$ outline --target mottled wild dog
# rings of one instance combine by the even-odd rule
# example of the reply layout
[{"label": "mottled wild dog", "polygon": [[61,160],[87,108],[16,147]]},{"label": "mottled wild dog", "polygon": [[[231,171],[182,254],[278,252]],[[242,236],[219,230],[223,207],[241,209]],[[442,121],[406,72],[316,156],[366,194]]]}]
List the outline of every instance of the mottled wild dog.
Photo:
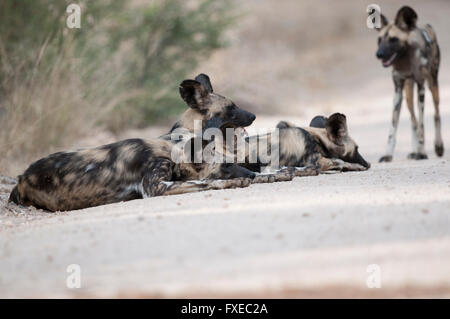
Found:
[{"label": "mottled wild dog", "polygon": [[[31,205],[51,211],[71,210],[135,199],[161,195],[177,194],[205,190],[248,186],[256,174],[234,163],[196,163],[192,160],[195,155],[195,149],[191,146],[197,137],[187,134],[173,141],[169,134],[152,140],[130,139],[90,149],[52,154],[31,164],[27,170],[19,177],[18,185],[13,189],[9,200],[22,205]],[[203,128],[211,127],[220,128],[249,126],[256,119],[254,114],[240,109],[230,100],[213,92],[209,79],[206,75],[201,74],[194,80],[184,80],[179,87],[180,95],[189,107],[171,131],[184,126],[189,133],[193,127],[193,120],[200,120]],[[180,147],[180,143],[183,147],[178,151],[183,155],[182,161],[176,162],[171,159],[175,147]]]},{"label": "mottled wild dog", "polygon": [[[316,116],[311,122],[309,127],[298,127],[290,123],[282,121],[277,124],[279,145],[275,149],[279,149],[279,163],[274,167],[271,163],[268,168],[276,169],[280,167],[297,168],[289,170],[296,176],[316,175],[323,171],[331,170],[350,171],[360,171],[370,169],[370,165],[359,153],[358,146],[348,133],[347,123],[345,115],[338,113],[334,113],[328,118],[321,116]],[[273,132],[255,137],[249,137],[249,144],[253,138],[258,140],[258,145],[272,144],[271,139]],[[258,164],[246,164],[246,167],[255,170],[259,170],[263,167],[258,160]]]},{"label": "mottled wild dog", "polygon": [[[434,121],[435,125],[435,151],[438,156],[443,156],[444,148],[441,133],[441,120],[439,110],[439,99],[438,74],[440,62],[440,51],[435,33],[432,27],[428,24],[421,28],[416,25],[418,16],[412,8],[405,6],[399,10],[393,23],[389,23],[385,16],[381,14],[381,26],[378,30],[378,48],[375,56],[381,60],[384,67],[393,66],[392,74],[395,90],[394,105],[391,130],[389,134],[387,151],[384,156],[380,158],[380,162],[388,162],[392,161],[396,140],[396,135],[403,95],[403,89],[405,92],[407,105],[410,113],[412,126],[413,152],[409,154],[408,158],[420,160],[427,158],[424,143],[424,109],[425,91],[424,84],[427,80],[432,96],[435,109]],[[418,120],[415,115],[413,98],[414,84],[417,84],[418,94]]]}]

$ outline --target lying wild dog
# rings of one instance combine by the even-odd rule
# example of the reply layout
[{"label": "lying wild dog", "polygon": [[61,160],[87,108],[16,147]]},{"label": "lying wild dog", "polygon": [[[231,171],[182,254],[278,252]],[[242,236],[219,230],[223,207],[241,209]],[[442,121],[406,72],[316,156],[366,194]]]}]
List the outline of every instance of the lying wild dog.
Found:
[{"label": "lying wild dog", "polygon": [[[173,132],[181,128],[193,134],[195,133],[195,122],[201,122],[201,127],[204,131],[211,128],[215,128],[220,129],[222,138],[227,137],[226,129],[231,129],[242,128],[246,135],[245,127],[249,126],[248,122],[253,122],[255,117],[252,113],[238,108],[232,101],[214,92],[212,85],[208,76],[204,74],[200,74],[194,80],[202,85],[194,83],[198,94],[182,97],[190,107],[173,126],[167,135],[160,137],[166,140],[171,140]],[[252,179],[252,183],[267,183],[292,180],[295,175],[285,170],[274,171],[269,174],[258,174],[259,171],[255,171],[256,177]],[[226,157],[231,158],[233,163],[238,163],[236,147],[240,144],[235,140],[233,149],[228,149],[228,142],[225,138],[222,145],[223,149],[217,151]],[[233,138],[242,138],[242,136],[238,137],[234,134]],[[302,174],[297,171],[297,175]]]},{"label": "lying wild dog", "polygon": [[[248,186],[256,174],[234,163],[197,163],[193,161],[194,151],[186,152],[182,145],[192,145],[197,137],[188,134],[172,140],[169,134],[152,140],[130,139],[94,148],[69,152],[61,152],[50,155],[33,163],[18,179],[18,183],[11,193],[9,201],[26,206],[30,205],[51,211],[61,211],[78,209],[122,201],[161,195],[178,194],[213,189],[219,189]],[[213,92],[207,75],[200,74],[195,80],[185,80],[180,85],[180,95],[189,107],[171,131],[185,126],[189,132],[193,129],[193,120],[200,120],[203,128],[247,127],[254,121],[255,115],[239,108],[228,99]],[[177,152],[181,154],[181,161],[175,162],[171,157]]]},{"label": "lying wild dog", "polygon": [[[278,123],[278,141],[272,141],[274,132],[266,134],[248,138],[248,142],[252,144],[252,139],[260,145],[271,145],[272,142],[278,144],[273,148],[279,152],[278,163],[275,164],[271,162],[268,166],[269,171],[287,167],[287,170],[296,176],[301,176],[316,175],[321,172],[330,170],[351,171],[361,171],[369,169],[370,165],[359,153],[358,146],[348,134],[346,119],[345,115],[339,113],[335,113],[328,118],[321,116],[316,116],[311,122],[309,127],[301,128],[284,121]],[[259,159],[256,164],[247,163],[243,166],[257,172],[264,168]],[[249,156],[256,156],[256,153]]]},{"label": "lying wild dog", "polygon": [[[434,121],[435,125],[435,152],[439,157],[443,155],[444,149],[441,133],[441,122],[439,110],[439,99],[438,74],[440,62],[440,51],[435,32],[429,24],[420,29],[416,24],[418,16],[412,8],[405,6],[398,11],[394,23],[389,23],[385,16],[381,14],[381,27],[379,28],[378,47],[376,54],[377,58],[381,60],[384,67],[393,66],[392,74],[395,90],[394,107],[386,155],[380,158],[380,162],[388,162],[392,161],[396,140],[396,135],[403,95],[403,90],[405,90],[407,105],[411,116],[413,144],[413,152],[409,154],[408,158],[420,160],[427,158],[424,143],[424,109],[425,91],[424,84],[427,80],[432,95],[435,109]],[[413,98],[414,94],[414,84],[417,84],[418,94],[418,121],[415,115]]]}]

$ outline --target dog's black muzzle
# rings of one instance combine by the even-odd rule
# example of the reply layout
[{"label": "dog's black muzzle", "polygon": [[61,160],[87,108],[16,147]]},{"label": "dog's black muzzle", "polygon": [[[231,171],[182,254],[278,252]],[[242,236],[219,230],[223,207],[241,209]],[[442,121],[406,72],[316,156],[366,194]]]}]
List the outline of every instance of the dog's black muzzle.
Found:
[{"label": "dog's black muzzle", "polygon": [[218,117],[213,117],[207,121],[204,129],[215,128],[224,129],[230,127],[235,128],[240,127],[244,128],[252,124],[256,117],[253,113],[243,110],[238,109],[231,116],[226,118]]},{"label": "dog's black muzzle", "polygon": [[359,164],[367,168],[370,168],[371,165],[364,159],[358,151],[356,151],[353,159],[352,162],[355,163]]},{"label": "dog's black muzzle", "polygon": [[256,117],[253,113],[243,110],[239,110],[233,115],[235,116],[235,120],[233,120],[233,124],[237,127],[245,127],[249,126],[253,123],[256,118]]}]

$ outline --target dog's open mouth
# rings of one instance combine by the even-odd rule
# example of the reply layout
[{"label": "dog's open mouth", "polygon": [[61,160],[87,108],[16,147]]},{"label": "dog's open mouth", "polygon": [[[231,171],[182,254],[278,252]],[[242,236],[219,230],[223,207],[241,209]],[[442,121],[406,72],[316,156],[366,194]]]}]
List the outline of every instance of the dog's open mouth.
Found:
[{"label": "dog's open mouth", "polygon": [[382,62],[383,66],[386,67],[390,66],[393,63],[397,56],[397,53],[394,53],[391,57],[387,59],[383,59]]}]

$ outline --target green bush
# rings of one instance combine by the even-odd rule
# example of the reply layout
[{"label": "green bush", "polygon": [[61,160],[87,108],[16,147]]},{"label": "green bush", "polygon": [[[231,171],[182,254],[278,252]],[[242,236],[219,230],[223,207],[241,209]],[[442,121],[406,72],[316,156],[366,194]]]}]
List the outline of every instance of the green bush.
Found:
[{"label": "green bush", "polygon": [[[185,107],[178,95],[178,84],[197,67],[199,62],[214,50],[224,45],[223,33],[233,20],[230,0],[155,0],[151,1],[99,0],[64,1],[56,0],[2,0],[0,4],[0,152],[9,156],[25,155],[32,158],[62,145],[66,145],[101,122],[114,131],[131,126],[143,126],[165,117],[169,117],[178,113]],[[81,6],[81,29],[69,29],[66,25],[66,8],[71,2]],[[8,170],[7,165],[0,160],[0,169]]]}]

